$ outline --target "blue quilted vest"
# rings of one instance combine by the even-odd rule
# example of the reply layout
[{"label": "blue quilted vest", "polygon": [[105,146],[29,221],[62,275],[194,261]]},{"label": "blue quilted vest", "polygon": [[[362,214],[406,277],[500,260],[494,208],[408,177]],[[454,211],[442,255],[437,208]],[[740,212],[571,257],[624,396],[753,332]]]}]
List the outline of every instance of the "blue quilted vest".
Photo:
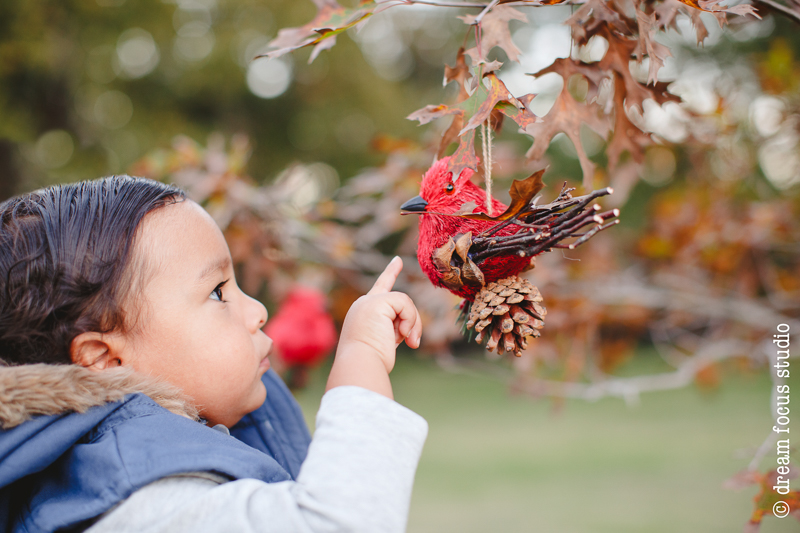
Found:
[{"label": "blue quilted vest", "polygon": [[310,443],[310,435],[299,406],[277,374],[270,370],[262,377],[268,393],[265,403],[234,426],[229,435],[167,411],[144,394],[131,394],[121,401],[93,408],[83,414],[72,413],[37,417],[17,427],[0,432],[0,532],[33,533],[78,529],[149,483],[173,474],[198,471],[216,472],[232,479],[255,478],[269,483],[296,479]]}]

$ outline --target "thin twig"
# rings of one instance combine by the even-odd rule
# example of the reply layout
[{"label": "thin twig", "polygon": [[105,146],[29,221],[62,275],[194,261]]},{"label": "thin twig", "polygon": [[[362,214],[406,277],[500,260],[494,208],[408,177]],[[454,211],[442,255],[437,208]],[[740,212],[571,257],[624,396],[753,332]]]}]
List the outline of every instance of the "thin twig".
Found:
[{"label": "thin twig", "polygon": [[747,468],[747,470],[754,471],[758,470],[761,460],[766,456],[767,452],[773,448],[777,434],[771,430],[770,430],[769,434],[756,451],[752,459]]},{"label": "thin twig", "polygon": [[480,25],[481,22],[484,16],[499,3],[499,0],[492,0],[476,17],[472,23],[474,25]]}]

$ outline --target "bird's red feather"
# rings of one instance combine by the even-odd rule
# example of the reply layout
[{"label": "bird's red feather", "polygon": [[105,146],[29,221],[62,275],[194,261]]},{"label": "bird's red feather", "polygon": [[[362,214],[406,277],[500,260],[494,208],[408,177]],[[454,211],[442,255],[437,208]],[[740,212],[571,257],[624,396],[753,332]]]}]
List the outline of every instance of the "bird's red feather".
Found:
[{"label": "bird's red feather", "polygon": [[[447,242],[448,238],[471,231],[473,236],[492,227],[497,223],[436,214],[437,213],[456,213],[465,203],[473,202],[478,206],[472,212],[486,212],[486,193],[469,179],[474,175],[472,169],[465,169],[453,183],[454,187],[452,192],[447,193],[447,186],[451,181],[452,174],[448,169],[448,157],[436,162],[424,175],[420,189],[420,195],[428,203],[425,214],[421,214],[419,221],[418,261],[423,271],[434,285],[446,288],[432,260],[433,252]],[[483,273],[487,284],[519,273],[530,264],[530,257],[521,257],[517,255],[509,255],[490,258],[477,264]],[[458,291],[447,289],[459,296],[472,301],[481,287],[465,285]],[[510,235],[519,232],[521,227],[511,224],[495,233],[498,235]],[[507,205],[493,198],[492,214],[496,216],[505,211]]]}]

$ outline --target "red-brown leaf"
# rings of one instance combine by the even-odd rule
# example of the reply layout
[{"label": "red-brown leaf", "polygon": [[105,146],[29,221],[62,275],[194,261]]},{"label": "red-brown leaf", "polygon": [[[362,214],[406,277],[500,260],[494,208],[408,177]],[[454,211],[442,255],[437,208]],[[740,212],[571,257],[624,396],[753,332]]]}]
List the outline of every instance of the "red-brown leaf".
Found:
[{"label": "red-brown leaf", "polygon": [[599,63],[599,67],[604,70],[612,70],[621,76],[624,82],[625,102],[626,109],[636,105],[641,111],[644,100],[652,99],[661,104],[671,101],[679,102],[680,98],[667,92],[667,83],[656,83],[651,86],[647,86],[638,82],[631,74],[629,64],[637,45],[637,41],[623,38],[607,30],[598,33],[609,42],[609,47],[604,56]]},{"label": "red-brown leaf", "polygon": [[406,118],[410,120],[418,120],[421,126],[431,121],[448,115],[463,115],[463,110],[456,108],[452,108],[444,104],[440,104],[438,105],[429,105],[410,114]]},{"label": "red-brown leaf", "polygon": [[334,0],[314,0],[318,10],[314,18],[308,23],[299,27],[281,29],[277,37],[270,42],[269,46],[277,49],[258,56],[274,58],[279,57],[294,50],[308,46],[316,46],[310,57],[309,63],[313,61],[322,50],[330,48],[335,44],[336,36],[376,13],[400,3],[383,3],[379,4],[373,0],[362,0],[356,8],[344,8]]},{"label": "red-brown leaf", "polygon": [[564,23],[571,27],[573,36],[578,44],[582,45],[601,30],[609,28],[616,32],[627,35],[632,34],[633,23],[623,14],[614,9],[614,4],[605,0],[588,0]]},{"label": "red-brown leaf", "polygon": [[450,159],[449,164],[449,169],[452,173],[451,180],[456,180],[464,169],[469,168],[476,170],[478,166],[478,159],[475,150],[474,144],[475,130],[473,129],[461,135],[459,147]]},{"label": "red-brown leaf", "polygon": [[501,221],[520,216],[525,213],[530,204],[537,194],[544,186],[542,177],[546,169],[542,169],[523,180],[514,180],[509,191],[511,202],[505,211],[501,214],[497,216],[490,216],[484,213],[473,213],[468,209],[478,207],[473,203],[464,204],[458,212],[458,216],[475,220],[496,221]]},{"label": "red-brown leaf", "polygon": [[655,34],[657,30],[656,20],[654,14],[648,14],[637,10],[637,21],[639,28],[639,41],[634,53],[640,63],[645,53],[649,58],[649,68],[647,85],[656,84],[658,70],[663,66],[666,58],[672,55],[669,48],[655,41]]},{"label": "red-brown leaf", "polygon": [[551,109],[541,122],[528,125],[525,132],[534,137],[534,143],[526,154],[529,160],[535,161],[540,160],[548,148],[553,137],[558,133],[562,132],[566,134],[573,143],[577,152],[583,173],[583,186],[590,191],[594,173],[595,165],[591,161],[583,148],[580,136],[581,125],[584,123],[605,139],[609,129],[608,116],[599,114],[600,108],[594,104],[581,104],[572,97],[566,83]]},{"label": "red-brown leaf", "polygon": [[469,98],[471,92],[467,90],[466,83],[472,76],[469,68],[466,63],[464,55],[464,49],[462,46],[458,51],[455,66],[451,67],[449,65],[445,65],[444,83],[445,85],[453,81],[457,82],[459,86],[459,94],[457,98],[457,102],[461,102]]},{"label": "red-brown leaf", "polygon": [[463,125],[463,113],[455,115],[451,124],[444,133],[440,141],[439,147],[437,151],[437,159],[443,158],[449,146],[458,139],[459,133]]},{"label": "red-brown leaf", "polygon": [[[505,85],[495,74],[491,73],[484,78],[489,84],[487,97],[459,134],[463,135],[466,131],[475,129],[488,118],[496,106],[504,114],[519,124],[521,128],[525,128],[529,125],[537,121],[537,118],[520,102],[509,92]],[[507,104],[498,106],[499,102]]]},{"label": "red-brown leaf", "polygon": [[722,12],[736,14],[744,16],[747,15],[751,15],[759,19],[761,19],[753,6],[748,4],[740,4],[735,6],[727,7],[719,5],[722,0],[679,0],[690,7],[706,12],[717,13]]},{"label": "red-brown leaf", "polygon": [[613,134],[607,146],[606,152],[609,163],[609,170],[614,171],[617,167],[622,153],[628,151],[633,159],[640,164],[644,158],[644,148],[653,143],[651,136],[637,128],[629,119],[624,108],[625,88],[624,82],[619,74],[615,74],[614,100],[615,106],[615,122]]},{"label": "red-brown leaf", "polygon": [[[517,61],[521,50],[513,43],[508,26],[511,20],[518,20],[524,22],[529,22],[525,14],[511,7],[498,5],[484,15],[480,23],[481,28],[480,57],[485,59],[489,51],[496,46],[502,48],[511,61]],[[472,25],[475,21],[478,15],[467,15],[459,17],[467,24]]]}]

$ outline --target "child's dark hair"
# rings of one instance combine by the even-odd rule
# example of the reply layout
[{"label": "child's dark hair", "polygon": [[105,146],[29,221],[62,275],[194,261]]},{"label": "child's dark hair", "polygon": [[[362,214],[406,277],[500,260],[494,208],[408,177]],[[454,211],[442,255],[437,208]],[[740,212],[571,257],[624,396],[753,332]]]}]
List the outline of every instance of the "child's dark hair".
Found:
[{"label": "child's dark hair", "polygon": [[185,199],[185,193],[176,187],[145,179],[121,175],[90,181],[51,187],[15,197],[0,204],[0,345],[0,363],[13,364],[38,363],[71,364],[70,345],[73,338],[86,331],[108,332],[128,329],[130,325],[121,305],[128,297],[135,276],[133,270],[142,270],[141,265],[131,265],[133,244],[137,228],[143,217],[153,210]]}]

